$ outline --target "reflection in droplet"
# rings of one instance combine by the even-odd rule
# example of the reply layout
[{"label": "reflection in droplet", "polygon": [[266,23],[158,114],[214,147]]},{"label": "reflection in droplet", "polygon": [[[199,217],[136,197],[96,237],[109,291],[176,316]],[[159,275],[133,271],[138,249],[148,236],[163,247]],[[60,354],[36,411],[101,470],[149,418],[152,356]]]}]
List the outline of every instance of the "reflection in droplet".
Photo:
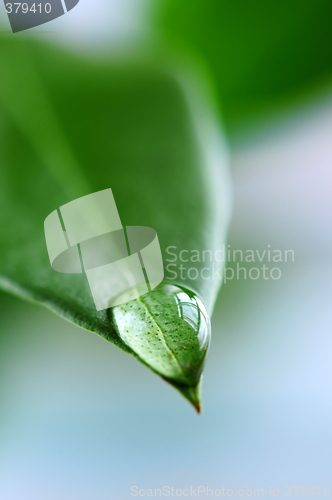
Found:
[{"label": "reflection in droplet", "polygon": [[[197,333],[197,339],[201,348],[203,349],[207,349],[210,341],[210,320],[203,302],[196,294],[188,290],[184,291],[182,287],[180,292],[174,291],[174,298],[177,304],[179,312],[179,316],[185,320]],[[173,287],[175,289],[179,289],[179,286]]]}]

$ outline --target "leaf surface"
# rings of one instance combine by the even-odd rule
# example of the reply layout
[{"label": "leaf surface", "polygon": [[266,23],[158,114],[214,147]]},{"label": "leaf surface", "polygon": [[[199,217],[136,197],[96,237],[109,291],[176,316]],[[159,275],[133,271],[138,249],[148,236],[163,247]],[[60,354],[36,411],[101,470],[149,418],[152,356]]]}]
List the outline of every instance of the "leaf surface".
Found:
[{"label": "leaf surface", "polygon": [[[224,240],[229,218],[229,181],[224,148],[220,133],[205,106],[200,108],[177,76],[150,61],[132,62],[91,61],[50,46],[0,37],[0,243],[1,247],[0,284],[3,289],[43,304],[82,327],[97,333],[132,354],[163,376],[168,377],[119,332],[116,320],[109,311],[96,311],[85,275],[61,274],[52,270],[46,249],[43,222],[52,211],[76,198],[111,187],[123,225],[152,227],[157,231],[164,259],[168,258],[167,248],[171,246],[181,249],[219,249]],[[218,276],[208,282],[200,278],[190,283],[190,289],[202,298],[210,315],[220,284]],[[199,379],[203,360],[195,364],[197,352],[193,357],[193,370]],[[187,385],[197,385],[197,380],[187,380]],[[179,381],[177,376],[170,376],[171,383]],[[177,285],[188,285],[178,278]],[[198,268],[204,267],[204,263],[198,263]]]}]

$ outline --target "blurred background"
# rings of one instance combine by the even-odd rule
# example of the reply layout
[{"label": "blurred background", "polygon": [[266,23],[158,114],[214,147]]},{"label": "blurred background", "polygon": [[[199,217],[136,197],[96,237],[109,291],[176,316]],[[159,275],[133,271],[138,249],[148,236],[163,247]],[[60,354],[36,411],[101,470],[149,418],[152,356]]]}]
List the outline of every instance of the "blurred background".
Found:
[{"label": "blurred background", "polygon": [[[1,418],[0,435],[0,500],[102,500],[131,498],[130,488],[194,487],[264,489],[264,496],[269,496],[269,488],[280,488],[280,496],[285,496],[286,486],[302,486],[332,489],[332,420],[331,315],[332,165],[331,4],[322,1],[238,2],[231,7],[226,1],[216,1],[82,0],[72,12],[45,26],[14,36],[28,36],[63,45],[72,50],[91,53],[148,50],[153,46],[164,47],[203,68],[210,76],[219,112],[229,140],[234,191],[234,212],[228,241],[233,249],[294,249],[296,262],[283,263],[281,280],[231,280],[221,290],[212,320],[213,340],[205,370],[203,394],[204,412],[199,418],[180,395],[131,357],[97,336],[72,325],[43,308],[0,293],[0,381]],[[1,7],[0,30],[10,32],[5,9]]]}]

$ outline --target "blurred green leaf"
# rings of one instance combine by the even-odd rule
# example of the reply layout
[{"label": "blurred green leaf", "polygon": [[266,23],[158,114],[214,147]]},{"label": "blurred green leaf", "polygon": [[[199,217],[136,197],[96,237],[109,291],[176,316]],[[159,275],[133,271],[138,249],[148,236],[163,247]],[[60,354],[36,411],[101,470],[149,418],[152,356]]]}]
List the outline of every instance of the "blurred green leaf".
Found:
[{"label": "blurred green leaf", "polygon": [[280,0],[276,2],[261,0],[241,0],[234,2],[223,0],[165,0],[159,4],[158,16],[161,33],[172,43],[175,50],[182,50],[201,60],[201,64],[208,67],[216,84],[219,99],[228,130],[232,133],[242,124],[275,111],[323,85],[330,84],[332,73],[332,61],[331,57],[332,41],[331,21],[332,17],[332,3],[328,0]]},{"label": "blurred green leaf", "polygon": [[[200,98],[192,98],[193,92],[185,89],[180,79],[153,62],[131,62],[89,61],[56,48],[3,36],[0,41],[0,243],[1,247],[0,284],[3,289],[22,297],[40,302],[71,321],[98,334],[137,357],[161,375],[166,375],[129,341],[125,342],[114,326],[114,318],[106,311],[96,311],[85,275],[60,274],[52,270],[46,249],[43,223],[48,214],[60,206],[76,198],[111,187],[116,201],[123,225],[149,226],[157,231],[164,258],[169,245],[187,249],[219,249],[224,239],[229,217],[229,187],[224,149],[218,130],[206,107],[199,104]],[[192,288],[204,301],[210,313],[220,285],[220,278],[208,281],[201,279],[192,282]],[[196,375],[200,376],[206,350],[198,365],[193,351]],[[188,386],[197,386],[197,379],[187,376]],[[164,314],[166,305],[160,300],[160,313]],[[169,381],[176,384],[176,377],[169,376]],[[182,368],[188,361],[188,355],[182,363]]]}]

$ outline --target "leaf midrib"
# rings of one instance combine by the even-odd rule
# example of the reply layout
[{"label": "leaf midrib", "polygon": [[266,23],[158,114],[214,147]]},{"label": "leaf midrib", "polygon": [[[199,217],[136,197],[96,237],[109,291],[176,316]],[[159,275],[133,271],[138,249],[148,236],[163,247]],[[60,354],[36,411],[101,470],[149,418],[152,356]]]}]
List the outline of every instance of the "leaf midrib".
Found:
[{"label": "leaf midrib", "polygon": [[181,372],[183,377],[186,381],[188,385],[189,386],[190,386],[189,382],[185,374],[184,373],[183,369],[176,356],[173,350],[169,345],[166,340],[165,336],[161,327],[156,320],[153,314],[150,310],[148,306],[141,298],[139,295],[138,300],[145,308],[147,312],[157,327],[162,336],[167,347],[169,349],[173,356]]},{"label": "leaf midrib", "polygon": [[[69,142],[66,137],[46,92],[42,81],[34,63],[31,48],[28,44],[10,45],[10,54],[7,50],[6,43],[2,41],[0,58],[1,66],[0,97],[2,106],[20,129],[33,145],[46,168],[59,183],[70,200],[91,192],[91,188],[87,180],[83,175]],[[25,88],[23,93],[21,86],[22,74],[24,74],[24,80]],[[25,98],[28,93],[30,98]],[[17,83],[13,87],[13,82]]]}]

